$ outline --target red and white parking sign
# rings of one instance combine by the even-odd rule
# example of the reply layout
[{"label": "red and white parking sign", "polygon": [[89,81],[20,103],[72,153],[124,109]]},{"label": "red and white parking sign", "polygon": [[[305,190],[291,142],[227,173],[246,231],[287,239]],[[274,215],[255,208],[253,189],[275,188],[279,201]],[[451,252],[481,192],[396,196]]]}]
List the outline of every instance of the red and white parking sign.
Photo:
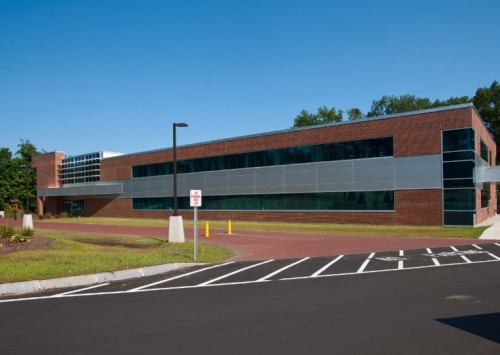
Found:
[{"label": "red and white parking sign", "polygon": [[190,190],[190,207],[201,207],[202,205],[202,191],[200,190]]}]

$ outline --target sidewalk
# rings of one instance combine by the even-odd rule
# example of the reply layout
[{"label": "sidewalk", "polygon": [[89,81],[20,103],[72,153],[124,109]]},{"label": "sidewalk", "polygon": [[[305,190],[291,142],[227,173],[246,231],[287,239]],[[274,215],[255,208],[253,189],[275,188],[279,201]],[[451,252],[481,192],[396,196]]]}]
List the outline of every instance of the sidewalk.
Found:
[{"label": "sidewalk", "polygon": [[480,224],[477,226],[491,226],[483,232],[479,239],[500,240],[500,215],[496,215],[496,216],[491,218]]}]

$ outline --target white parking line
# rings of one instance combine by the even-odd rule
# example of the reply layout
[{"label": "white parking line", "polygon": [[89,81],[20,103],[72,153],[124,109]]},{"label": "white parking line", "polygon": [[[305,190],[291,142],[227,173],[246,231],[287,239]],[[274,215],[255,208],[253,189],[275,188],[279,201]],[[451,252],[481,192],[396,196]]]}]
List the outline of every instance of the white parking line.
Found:
[{"label": "white parking line", "polygon": [[368,264],[371,260],[375,254],[376,253],[371,253],[361,266],[358,270],[357,273],[362,273],[364,271]]},{"label": "white parking line", "polygon": [[[468,263],[471,263],[471,260],[470,260],[466,257],[464,255],[460,255],[461,258]],[[460,252],[456,247],[452,246],[450,246],[451,249],[456,252]]]},{"label": "white parking line", "polygon": [[219,264],[205,268],[197,270],[184,274],[183,274],[163,280],[149,284],[145,285],[132,289],[131,289],[126,292],[134,292],[157,285],[163,283],[188,276],[208,270],[223,266],[225,266],[233,263],[235,262],[226,262],[228,263]]},{"label": "white parking line", "polygon": [[321,274],[321,273],[327,269],[332,265],[341,259],[344,255],[341,255],[336,258],[328,263],[323,267],[311,275],[311,277],[316,277]]},{"label": "white parking line", "polygon": [[111,283],[102,283],[104,284],[100,284],[84,288],[70,291],[54,295],[51,297],[60,297],[79,292],[97,288],[100,287],[109,285]]},{"label": "white parking line", "polygon": [[[435,266],[440,266],[440,265],[439,261],[435,258],[433,256],[432,260]],[[427,253],[429,254],[433,254],[432,250],[430,248],[426,248]]]},{"label": "white parking line", "polygon": [[500,243],[493,243],[496,245],[500,247]]},{"label": "white parking line", "polygon": [[310,257],[306,257],[286,266],[271,273],[257,280],[258,281],[264,281],[287,269],[296,265],[303,262],[304,261],[310,259]]},{"label": "white parking line", "polygon": [[500,257],[496,256],[496,255],[489,252],[486,253],[491,256],[493,258],[497,260],[500,260]]},{"label": "white parking line", "polygon": [[479,250],[483,250],[484,249],[475,244],[472,244],[472,246]]},{"label": "white parking line", "polygon": [[263,262],[255,264],[249,266],[235,271],[230,273],[211,280],[205,282],[198,285],[199,286],[205,286],[211,284],[215,282],[233,275],[244,271],[273,261],[275,260],[273,259],[269,260],[267,260]]},{"label": "white parking line", "polygon": [[[400,270],[404,268],[404,262],[403,260],[399,260],[398,263],[398,269]],[[399,252],[399,256],[402,257],[404,256],[404,250],[400,250]]]}]

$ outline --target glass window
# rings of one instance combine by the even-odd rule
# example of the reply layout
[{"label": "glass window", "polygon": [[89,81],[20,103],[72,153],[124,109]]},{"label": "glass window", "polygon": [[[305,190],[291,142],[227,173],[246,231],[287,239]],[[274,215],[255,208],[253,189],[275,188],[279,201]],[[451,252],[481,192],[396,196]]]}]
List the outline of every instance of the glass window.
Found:
[{"label": "glass window", "polygon": [[470,178],[474,177],[473,176],[473,171],[475,164],[473,161],[461,161],[457,162],[447,162],[443,163],[443,175],[444,179]]},{"label": "glass window", "polygon": [[447,189],[443,191],[444,210],[451,210],[474,211],[475,209],[475,189]]},{"label": "glass window", "polygon": [[468,160],[474,160],[475,158],[475,153],[471,150],[467,151],[453,152],[446,153],[443,153],[443,160],[446,161]]},{"label": "glass window", "polygon": [[449,180],[444,180],[444,188],[457,188],[464,187],[473,188],[474,186],[474,180],[472,179],[451,179]]},{"label": "glass window", "polygon": [[[393,137],[386,137],[373,139],[294,147],[280,149],[243,153],[212,157],[183,160],[178,161],[177,173],[187,173],[258,167],[265,166],[273,166],[291,164],[299,164],[322,161],[330,161],[393,156]],[[135,166],[132,167],[132,177],[136,178],[150,176],[165,175],[172,174],[172,162]]]},{"label": "glass window", "polygon": [[453,226],[470,226],[474,225],[474,213],[472,212],[444,212],[444,225]]},{"label": "glass window", "polygon": [[481,140],[480,143],[480,154],[481,158],[487,162],[488,162],[488,148],[486,144]]},{"label": "glass window", "polygon": [[453,130],[443,131],[443,152],[455,151],[466,150],[475,150],[474,130],[471,128],[467,128],[463,129],[459,129]]},{"label": "glass window", "polygon": [[489,205],[490,195],[490,191],[488,190],[481,190],[481,208],[487,208]]},{"label": "glass window", "polygon": [[[370,210],[385,211],[394,211],[394,191],[369,191],[367,192],[347,192],[325,193],[291,194],[252,195],[230,196],[204,196],[202,210],[288,210],[292,211],[307,210],[341,210],[364,211]],[[163,198],[133,198],[132,207],[135,210],[150,209],[154,210],[171,209],[173,205],[173,198],[161,197]],[[189,209],[189,197],[178,197],[178,205],[180,209]]]}]

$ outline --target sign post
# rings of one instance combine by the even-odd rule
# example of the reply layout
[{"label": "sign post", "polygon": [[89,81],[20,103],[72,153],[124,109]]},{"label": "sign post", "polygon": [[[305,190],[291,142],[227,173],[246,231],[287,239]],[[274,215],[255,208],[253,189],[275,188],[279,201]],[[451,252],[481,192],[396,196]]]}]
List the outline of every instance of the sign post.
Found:
[{"label": "sign post", "polygon": [[194,234],[193,238],[194,242],[194,261],[198,260],[197,259],[197,226],[198,219],[197,212],[197,208],[202,206],[202,191],[200,190],[190,190],[190,206],[195,208],[194,209]]}]

